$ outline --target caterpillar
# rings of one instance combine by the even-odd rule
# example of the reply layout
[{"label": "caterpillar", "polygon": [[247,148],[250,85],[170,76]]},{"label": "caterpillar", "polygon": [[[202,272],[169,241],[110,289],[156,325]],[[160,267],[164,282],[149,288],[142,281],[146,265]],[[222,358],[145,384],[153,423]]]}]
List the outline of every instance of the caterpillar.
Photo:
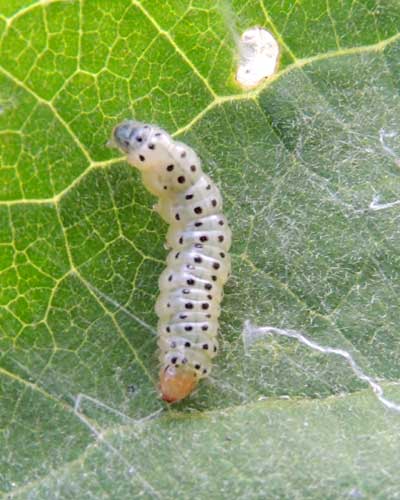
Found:
[{"label": "caterpillar", "polygon": [[222,210],[222,198],[219,190],[207,174],[202,171],[200,159],[190,147],[173,139],[166,131],[156,126],[130,120],[126,120],[114,128],[110,145],[125,153],[127,161],[141,172],[143,183],[147,190],[158,198],[158,203],[153,207],[169,226],[165,243],[170,250],[167,258],[166,266],[159,279],[159,295],[156,302],[155,310],[159,319],[157,328],[160,368],[160,389],[163,400],[172,403],[183,399],[193,391],[199,380],[210,375],[212,360],[218,352],[217,333],[224,285],[230,273],[230,258],[228,254],[231,243],[231,231]]}]

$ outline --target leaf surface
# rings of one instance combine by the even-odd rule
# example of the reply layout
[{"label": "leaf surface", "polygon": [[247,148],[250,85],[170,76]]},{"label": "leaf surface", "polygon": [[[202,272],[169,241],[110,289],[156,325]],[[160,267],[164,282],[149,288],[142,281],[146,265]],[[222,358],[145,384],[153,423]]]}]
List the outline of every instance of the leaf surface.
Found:
[{"label": "leaf surface", "polygon": [[[400,155],[399,122],[400,7],[396,1],[261,2],[109,1],[103,0],[30,2],[0,0],[0,344],[0,492],[10,498],[132,498],[136,496],[170,498],[275,498],[396,497],[399,487],[396,461],[399,442],[399,415],[384,408],[343,357],[324,354],[287,337],[262,334],[256,326],[301,332],[319,345],[344,350],[366,375],[377,379],[391,400],[400,401],[398,388],[400,347],[398,340]],[[166,253],[163,245],[166,227],[151,208],[155,200],[144,190],[137,172],[105,146],[113,126],[130,116],[160,125],[200,153],[205,169],[220,186],[233,232],[233,274],[225,290],[221,327],[221,351],[210,379],[188,400],[170,409],[158,399],[154,301]],[[258,24],[275,34],[281,48],[280,72],[253,92],[243,92],[234,81],[237,35]],[[255,327],[245,330],[245,320]]]}]

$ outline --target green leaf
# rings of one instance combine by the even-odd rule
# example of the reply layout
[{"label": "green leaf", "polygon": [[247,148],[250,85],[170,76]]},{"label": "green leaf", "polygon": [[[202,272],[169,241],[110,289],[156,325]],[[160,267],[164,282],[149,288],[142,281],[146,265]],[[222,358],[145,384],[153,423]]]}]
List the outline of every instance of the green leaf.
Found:
[{"label": "green leaf", "polygon": [[[400,73],[400,5],[394,0],[299,2],[292,0],[263,2],[57,0],[51,1],[0,0],[0,450],[0,493],[10,498],[205,498],[395,498],[399,490],[397,464],[400,418],[375,398],[360,372],[378,380],[388,399],[399,402],[399,259]],[[163,244],[166,228],[152,208],[155,200],[144,190],[137,172],[105,146],[113,126],[128,116],[159,124],[199,152],[206,170],[220,186],[234,234],[232,276],[225,290],[220,336],[222,348],[211,377],[190,398],[170,409],[158,398],[154,301],[166,254]],[[242,31],[257,24],[273,32],[281,47],[280,72],[252,92],[243,92],[235,82],[236,40]],[[268,326],[290,334],[294,330],[321,346],[345,350],[347,360],[259,328]],[[362,371],[355,374],[348,360],[353,360]],[[255,327],[243,329],[246,320]]]}]

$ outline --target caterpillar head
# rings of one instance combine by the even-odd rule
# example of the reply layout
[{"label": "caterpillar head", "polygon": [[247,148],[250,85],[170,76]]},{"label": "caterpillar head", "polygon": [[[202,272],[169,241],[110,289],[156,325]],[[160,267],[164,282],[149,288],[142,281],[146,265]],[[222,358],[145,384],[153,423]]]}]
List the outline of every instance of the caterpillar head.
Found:
[{"label": "caterpillar head", "polygon": [[112,137],[108,144],[111,147],[116,147],[128,155],[133,152],[138,152],[148,140],[151,130],[150,126],[134,120],[126,120],[115,127],[112,134]]},{"label": "caterpillar head", "polygon": [[126,154],[128,163],[136,167],[147,178],[142,178],[145,185],[154,195],[159,196],[163,190],[162,180],[163,166],[170,164],[173,156],[173,152],[171,152],[171,144],[173,150],[173,142],[168,133],[158,127],[133,120],[126,120],[114,128],[111,140],[107,143],[111,147],[115,147]]},{"label": "caterpillar head", "polygon": [[[175,141],[166,131],[157,126],[146,124],[132,120],[126,120],[115,127],[108,145],[116,148],[125,153],[127,162],[137,168],[141,173],[144,186],[155,196],[165,199],[177,193],[185,191],[198,180],[202,173],[200,166],[200,161],[195,152],[187,146]],[[169,208],[165,211],[159,207],[158,211],[165,220],[169,221],[170,214]]]}]

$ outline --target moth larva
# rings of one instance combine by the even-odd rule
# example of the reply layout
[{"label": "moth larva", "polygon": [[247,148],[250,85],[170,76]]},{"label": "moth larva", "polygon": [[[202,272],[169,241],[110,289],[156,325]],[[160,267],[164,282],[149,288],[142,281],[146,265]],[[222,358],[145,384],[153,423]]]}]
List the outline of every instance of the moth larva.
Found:
[{"label": "moth larva", "polygon": [[211,360],[217,354],[218,345],[216,340],[222,290],[230,271],[230,258],[227,253],[231,244],[231,232],[222,211],[222,200],[219,190],[207,175],[202,171],[200,159],[192,149],[184,144],[173,140],[167,132],[160,128],[131,120],[126,120],[114,129],[111,144],[125,153],[129,163],[140,170],[145,187],[159,199],[155,208],[161,217],[170,225],[167,235],[167,244],[170,249],[166,268],[162,273],[159,280],[160,293],[156,303],[156,312],[159,318],[158,322],[160,373],[160,387],[163,399],[171,403],[185,398],[195,387],[200,379],[208,376],[211,370]]}]

